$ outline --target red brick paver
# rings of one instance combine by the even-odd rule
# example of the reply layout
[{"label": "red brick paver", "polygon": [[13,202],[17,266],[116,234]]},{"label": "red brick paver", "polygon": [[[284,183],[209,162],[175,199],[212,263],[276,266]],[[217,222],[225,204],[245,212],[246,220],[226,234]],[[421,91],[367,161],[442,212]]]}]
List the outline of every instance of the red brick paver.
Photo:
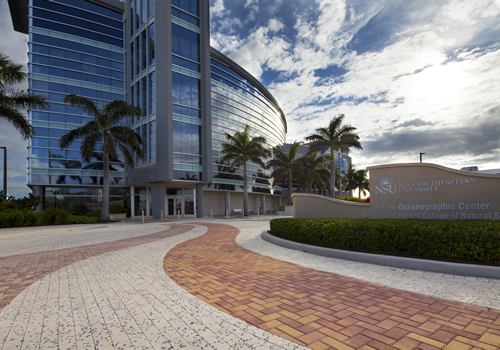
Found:
[{"label": "red brick paver", "polygon": [[164,260],[164,269],[169,276],[187,291],[219,309],[269,332],[314,349],[385,349],[389,348],[402,349],[500,349],[500,311],[431,297],[374,284],[281,261],[246,250],[234,243],[239,230],[231,226],[220,224],[200,224],[208,227],[207,234],[180,244],[169,251]]},{"label": "red brick paver", "polygon": [[148,243],[180,234],[191,230],[194,226],[184,225],[175,225],[166,230],[141,236],[102,243],[35,253],[16,255],[12,256],[0,257],[0,311],[4,309],[15,297],[25,289],[40,279],[51,273],[71,264],[94,256],[126,248]]}]

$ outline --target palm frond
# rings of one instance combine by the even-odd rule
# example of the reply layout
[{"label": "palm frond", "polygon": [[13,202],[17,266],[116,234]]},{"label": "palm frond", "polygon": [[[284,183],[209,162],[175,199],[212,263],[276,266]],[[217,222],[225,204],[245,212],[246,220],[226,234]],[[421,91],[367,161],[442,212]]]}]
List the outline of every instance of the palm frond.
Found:
[{"label": "palm frond", "polygon": [[74,141],[82,137],[87,137],[99,131],[97,123],[93,119],[82,126],[75,129],[71,130],[60,138],[60,148],[63,149],[67,147]]},{"label": "palm frond", "polygon": [[113,124],[122,121],[126,116],[135,117],[142,117],[143,115],[142,110],[129,104],[124,101],[120,100],[114,100],[106,105],[104,108],[104,114],[109,115]]},{"label": "palm frond", "polygon": [[15,109],[16,108],[26,109],[30,108],[35,109],[43,109],[47,108],[49,104],[46,97],[28,92],[24,90],[15,90],[10,95],[10,101]]},{"label": "palm frond", "polygon": [[3,53],[0,53],[0,90],[5,91],[8,86],[21,83],[25,81],[28,77],[27,73],[23,71],[24,67],[20,64],[16,64],[8,58],[8,56]]},{"label": "palm frond", "polygon": [[95,118],[97,118],[102,114],[94,102],[94,101],[88,98],[72,94],[65,97],[64,97],[63,101],[77,107],[79,107],[86,113],[91,116]]},{"label": "palm frond", "polygon": [[102,133],[98,132],[92,134],[85,137],[81,144],[80,151],[82,158],[85,162],[90,162],[91,158],[93,157],[95,153],[95,149],[98,142],[102,141],[103,137]]},{"label": "palm frond", "polygon": [[4,118],[9,122],[20,132],[23,139],[27,139],[34,136],[35,132],[34,128],[29,122],[27,118],[15,109],[9,108],[5,106],[0,104],[0,117]]}]

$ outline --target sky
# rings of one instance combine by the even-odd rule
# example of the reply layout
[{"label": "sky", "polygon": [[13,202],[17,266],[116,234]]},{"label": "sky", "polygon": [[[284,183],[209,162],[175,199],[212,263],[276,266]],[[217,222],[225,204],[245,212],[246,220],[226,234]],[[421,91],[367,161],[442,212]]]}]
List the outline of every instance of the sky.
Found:
[{"label": "sky", "polygon": [[[393,0],[211,0],[211,45],[231,58],[262,82],[275,97],[284,111],[288,125],[287,142],[300,141],[320,127],[326,127],[332,117],[344,113],[346,123],[356,127],[363,149],[350,152],[356,168],[382,164],[419,162],[419,152],[424,152],[423,161],[458,169],[465,166],[478,166],[480,170],[500,168],[500,44],[500,0],[423,0],[415,1]],[[19,197],[31,192],[27,186],[27,144],[13,127],[0,118],[0,146],[8,146],[8,177],[9,194]],[[0,0],[0,49],[18,63],[27,63],[27,36],[14,32],[6,0]]]}]

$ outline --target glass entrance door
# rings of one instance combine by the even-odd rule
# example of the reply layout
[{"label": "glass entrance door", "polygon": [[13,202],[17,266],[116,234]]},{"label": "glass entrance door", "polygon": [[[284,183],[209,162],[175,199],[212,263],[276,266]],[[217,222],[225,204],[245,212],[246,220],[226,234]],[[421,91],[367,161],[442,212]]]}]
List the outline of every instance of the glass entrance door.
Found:
[{"label": "glass entrance door", "polygon": [[168,216],[176,216],[180,213],[181,216],[194,216],[195,212],[196,195],[194,189],[167,189],[167,194],[166,198],[165,211]]},{"label": "glass entrance door", "polygon": [[167,206],[168,206],[167,210],[168,216],[177,216],[180,210],[180,215],[184,217],[184,212],[182,203],[183,201],[182,197],[169,197],[171,198],[167,198]]}]

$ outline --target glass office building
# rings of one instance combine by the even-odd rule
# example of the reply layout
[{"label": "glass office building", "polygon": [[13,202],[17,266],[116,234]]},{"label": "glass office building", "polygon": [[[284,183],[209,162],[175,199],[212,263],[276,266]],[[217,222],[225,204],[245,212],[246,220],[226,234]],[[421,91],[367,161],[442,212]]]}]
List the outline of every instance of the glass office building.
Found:
[{"label": "glass office building", "polygon": [[[70,93],[91,98],[99,107],[115,99],[124,99],[123,4],[117,1],[114,8],[87,1],[41,0],[16,1],[10,5],[15,24],[17,17],[29,14],[29,21],[21,28],[15,28],[29,35],[29,86],[30,92],[45,96],[49,102],[49,108],[44,110],[29,110],[30,123],[35,127],[36,136],[29,141],[28,150],[28,184],[35,194],[43,195],[45,208],[53,206],[60,207],[74,213],[80,213],[101,209],[103,172],[102,159],[102,146],[98,148],[90,162],[82,161],[79,151],[81,142],[75,142],[62,151],[59,146],[59,139],[68,131],[82,125],[91,120],[81,109],[64,103],[63,98]],[[125,170],[122,156],[111,160],[110,203],[122,205],[127,191],[125,187]],[[12,11],[16,6],[20,7],[19,12]]]},{"label": "glass office building", "polygon": [[[274,97],[251,75],[224,55],[210,47],[209,0],[130,0],[123,2],[116,0],[9,0],[15,30],[29,34],[30,91],[46,96],[50,102],[50,110],[29,112],[30,120],[36,129],[36,136],[29,143],[29,184],[36,194],[44,194],[45,206],[63,207],[71,211],[100,210],[102,175],[102,155],[99,146],[91,163],[82,162],[79,152],[80,143],[76,142],[64,151],[58,147],[59,138],[69,130],[87,122],[90,117],[77,108],[62,103],[64,96],[71,93],[91,98],[100,106],[115,99],[123,99],[142,110],[142,117],[124,120],[143,140],[144,159],[136,159],[136,168],[128,168],[121,157],[111,161],[111,204],[122,204],[125,198],[133,216],[145,215],[160,219],[161,211],[166,215],[219,215],[242,206],[242,171],[220,161],[225,132],[232,133],[243,130],[246,124],[251,126],[253,135],[265,136],[268,148],[285,142],[286,119]],[[248,164],[249,207],[251,211],[276,209],[280,204],[281,187],[271,187],[270,171],[253,164]]]}]

